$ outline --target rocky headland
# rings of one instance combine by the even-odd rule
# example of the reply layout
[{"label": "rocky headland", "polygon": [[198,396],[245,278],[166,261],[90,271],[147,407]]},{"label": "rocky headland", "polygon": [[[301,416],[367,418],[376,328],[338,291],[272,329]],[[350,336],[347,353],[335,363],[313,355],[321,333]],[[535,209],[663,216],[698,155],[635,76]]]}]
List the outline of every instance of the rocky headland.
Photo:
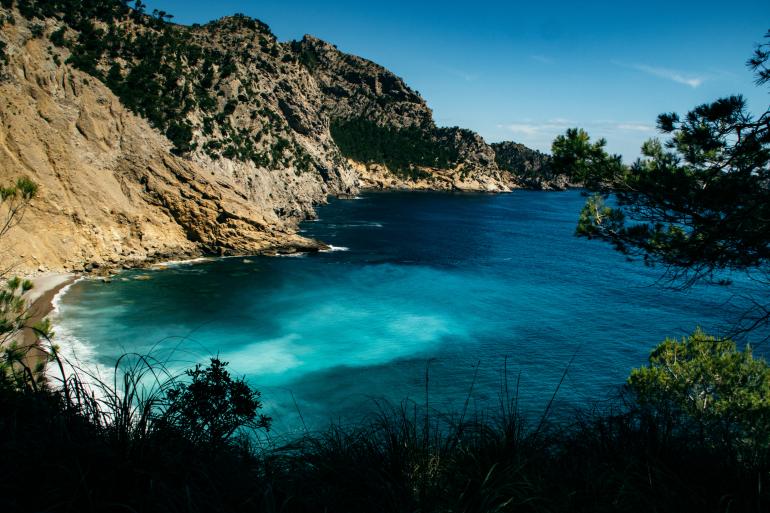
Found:
[{"label": "rocky headland", "polygon": [[307,35],[300,41],[280,43],[263,22],[239,15],[192,27],[173,24],[159,12],[152,16],[114,0],[1,0],[0,5],[0,182],[5,184],[26,175],[40,186],[20,225],[7,233],[0,265],[25,274],[100,270],[141,265],[154,261],[204,256],[323,250],[324,244],[297,235],[298,222],[314,216],[314,207],[331,195],[350,197],[362,188],[458,190],[504,192],[516,188],[560,188],[569,184],[547,172],[547,157],[517,144],[490,145],[470,130],[437,127],[427,103],[397,76],[373,62],[341,52],[333,45]]}]

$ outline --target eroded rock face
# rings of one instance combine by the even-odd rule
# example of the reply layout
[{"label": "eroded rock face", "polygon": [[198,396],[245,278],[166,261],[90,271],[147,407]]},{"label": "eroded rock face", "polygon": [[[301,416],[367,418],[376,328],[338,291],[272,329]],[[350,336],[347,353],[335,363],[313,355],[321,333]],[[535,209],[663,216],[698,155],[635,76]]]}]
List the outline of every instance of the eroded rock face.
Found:
[{"label": "eroded rock face", "polygon": [[[54,62],[43,39],[30,38],[23,23],[4,28],[8,60],[0,87],[0,179],[6,183],[19,176],[28,176],[39,185],[39,194],[27,210],[20,225],[11,230],[2,242],[5,250],[1,256],[3,268],[14,267],[16,272],[56,271],[138,264],[146,261],[211,254],[253,253],[280,248],[319,249],[319,244],[295,235],[291,217],[301,218],[329,191],[325,184],[317,180],[303,180],[292,173],[262,174],[242,163],[212,165],[171,155],[169,142],[143,119],[126,110],[108,88],[93,77]],[[249,188],[236,177],[250,172]],[[276,210],[290,213],[280,216]]]},{"label": "eroded rock face", "polygon": [[464,173],[461,167],[449,170],[436,168],[419,167],[422,177],[407,179],[391,172],[387,167],[380,164],[365,164],[351,160],[349,163],[359,176],[362,188],[378,190],[427,190],[450,191],[485,192],[495,193],[504,192],[510,192],[511,188],[506,185],[504,181],[497,177],[486,174],[476,174]]},{"label": "eroded rock face", "polygon": [[418,93],[409,88],[401,78],[379,65],[368,60],[341,52],[333,45],[307,34],[297,46],[297,51],[301,62],[310,72],[324,94],[324,107],[330,118],[347,120],[365,117],[380,124],[396,128],[412,126],[434,126],[432,112]]}]

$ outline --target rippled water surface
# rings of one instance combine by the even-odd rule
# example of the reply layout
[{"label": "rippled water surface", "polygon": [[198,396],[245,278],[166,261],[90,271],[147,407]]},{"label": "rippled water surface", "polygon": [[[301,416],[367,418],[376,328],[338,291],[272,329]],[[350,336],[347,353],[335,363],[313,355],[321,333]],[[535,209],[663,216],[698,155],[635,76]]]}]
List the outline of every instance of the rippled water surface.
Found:
[{"label": "rippled water surface", "polygon": [[[320,220],[303,224],[305,234],[333,244],[335,251],[307,256],[231,258],[126,274],[109,284],[86,280],[73,285],[60,301],[56,320],[58,341],[87,363],[109,368],[122,352],[152,353],[174,369],[183,369],[211,354],[219,354],[262,391],[267,411],[274,417],[276,431],[291,432],[302,426],[321,427],[331,419],[354,422],[373,410],[375,399],[426,401],[426,367],[430,405],[443,410],[461,409],[472,387],[471,404],[478,408],[497,404],[505,365],[511,382],[519,381],[519,395],[524,408],[536,412],[548,401],[574,355],[557,400],[563,405],[581,404],[610,395],[633,367],[644,363],[651,347],[667,336],[681,336],[699,324],[714,331],[736,316],[736,309],[724,303],[734,294],[745,292],[752,284],[737,280],[733,288],[699,287],[682,293],[654,286],[661,272],[627,260],[606,245],[573,237],[575,222],[584,200],[577,191],[554,193],[520,191],[507,195],[416,193],[370,193],[357,200],[337,200],[319,210]],[[139,273],[152,276],[150,280],[134,280]]]}]

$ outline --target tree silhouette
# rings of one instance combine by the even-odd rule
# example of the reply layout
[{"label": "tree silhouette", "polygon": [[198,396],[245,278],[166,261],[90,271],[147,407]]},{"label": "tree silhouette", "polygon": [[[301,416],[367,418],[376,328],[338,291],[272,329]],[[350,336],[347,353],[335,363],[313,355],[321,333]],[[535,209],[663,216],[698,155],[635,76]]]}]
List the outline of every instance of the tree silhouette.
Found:
[{"label": "tree silhouette", "polygon": [[[746,100],[738,94],[698,106],[682,117],[673,112],[658,116],[658,129],[671,137],[667,141],[649,140],[642,147],[643,157],[626,169],[589,164],[584,169],[587,186],[597,194],[588,199],[580,218],[577,231],[578,235],[605,240],[625,254],[642,256],[648,264],[663,264],[675,286],[686,287],[703,280],[722,280],[721,271],[738,271],[746,273],[766,286],[770,286],[770,107],[756,117],[748,110]],[[767,84],[770,79],[767,63],[770,58],[770,30],[761,44],[746,64],[755,74],[757,86]],[[744,329],[753,329],[770,320],[770,303],[760,297],[744,320]],[[570,157],[579,157],[579,152],[571,151]],[[607,202],[609,196],[613,197],[613,203]]]},{"label": "tree silhouette", "polygon": [[260,392],[251,389],[244,379],[234,379],[226,369],[228,362],[224,362],[217,358],[211,358],[209,367],[203,368],[199,365],[186,372],[190,382],[181,382],[167,392],[168,408],[164,417],[169,425],[180,431],[188,439],[195,443],[205,443],[215,448],[227,443],[238,429],[245,427],[257,429],[269,429],[271,418],[257,413],[263,406],[259,400]]}]

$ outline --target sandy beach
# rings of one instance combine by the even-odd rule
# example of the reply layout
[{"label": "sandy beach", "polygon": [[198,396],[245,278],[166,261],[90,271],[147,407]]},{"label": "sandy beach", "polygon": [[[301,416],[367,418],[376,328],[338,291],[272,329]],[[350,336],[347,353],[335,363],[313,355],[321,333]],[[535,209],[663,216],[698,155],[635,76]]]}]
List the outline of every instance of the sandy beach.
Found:
[{"label": "sandy beach", "polygon": [[[30,316],[28,325],[33,326],[42,321],[53,309],[53,299],[59,291],[76,280],[77,276],[73,274],[57,273],[52,273],[35,277],[31,279],[34,285],[32,289],[24,296],[30,306],[28,311]],[[25,329],[23,333],[23,345],[30,348],[26,355],[26,363],[31,369],[35,367],[44,354],[42,350],[37,346],[37,337],[32,329]]]},{"label": "sandy beach", "polygon": [[74,274],[70,273],[50,273],[40,275],[30,279],[34,285],[32,289],[24,296],[30,305],[35,305],[40,300],[53,292],[53,294],[50,299],[63,287],[73,282],[78,277]]}]

